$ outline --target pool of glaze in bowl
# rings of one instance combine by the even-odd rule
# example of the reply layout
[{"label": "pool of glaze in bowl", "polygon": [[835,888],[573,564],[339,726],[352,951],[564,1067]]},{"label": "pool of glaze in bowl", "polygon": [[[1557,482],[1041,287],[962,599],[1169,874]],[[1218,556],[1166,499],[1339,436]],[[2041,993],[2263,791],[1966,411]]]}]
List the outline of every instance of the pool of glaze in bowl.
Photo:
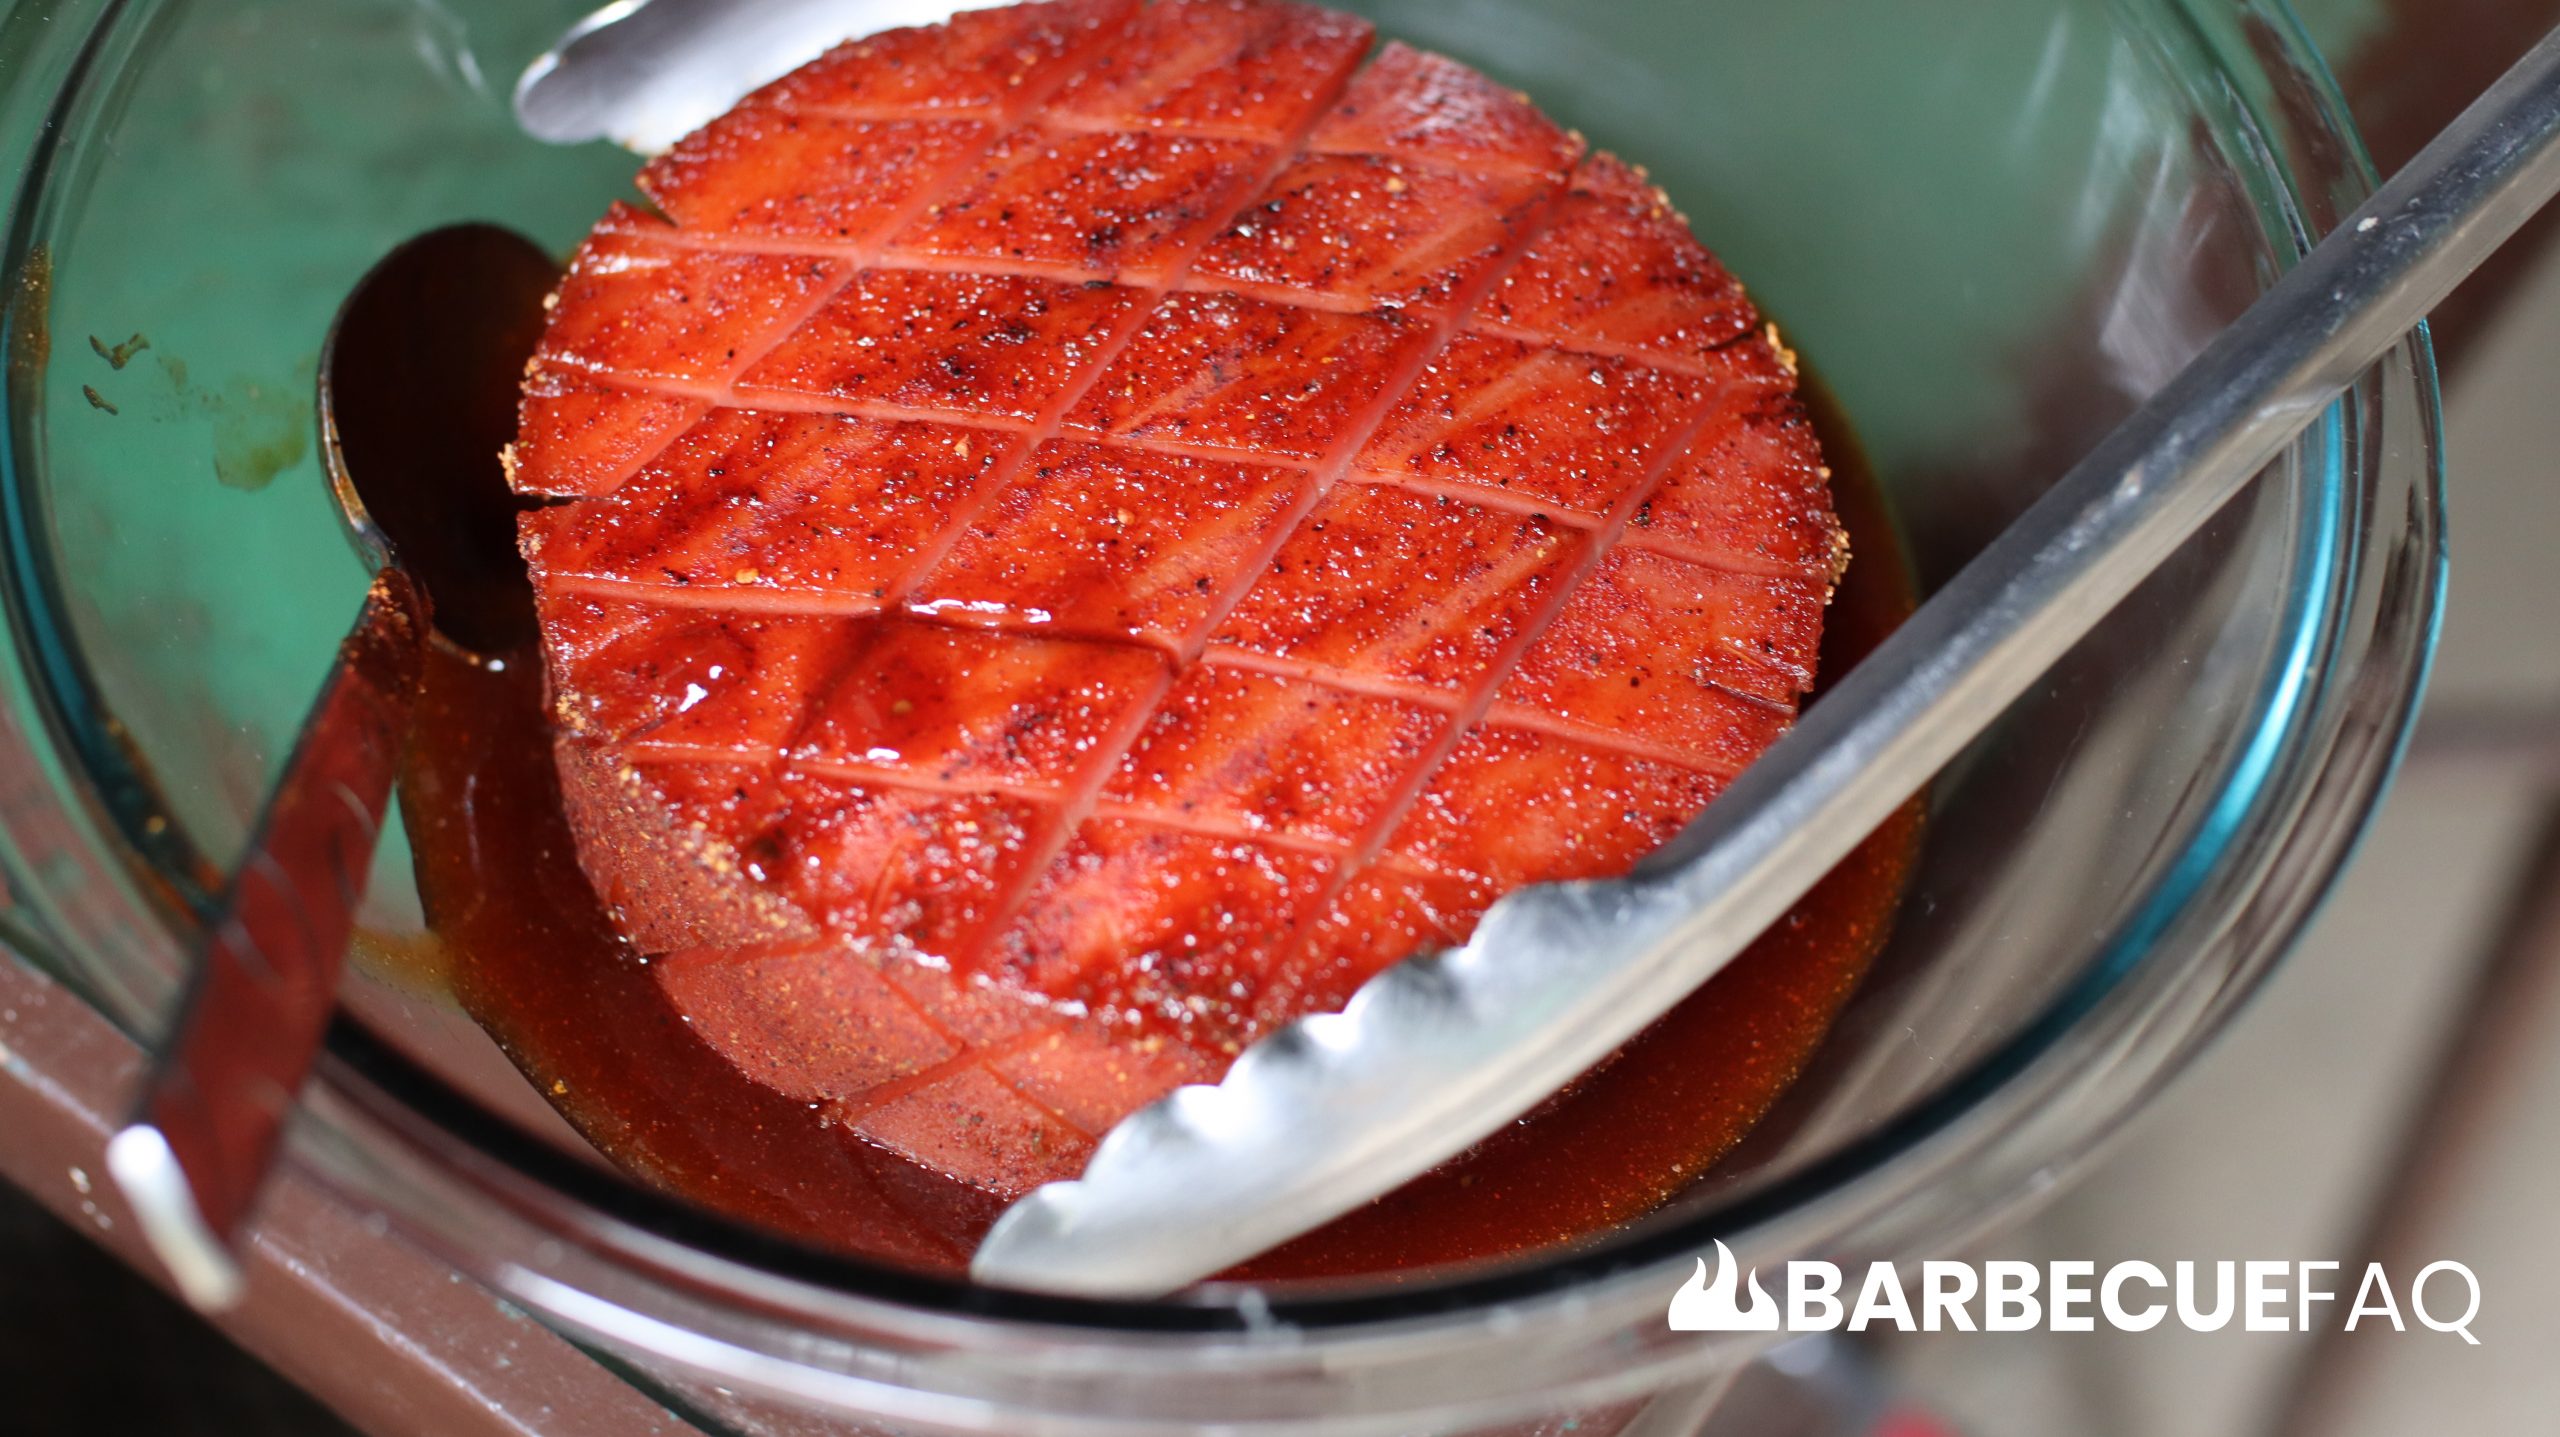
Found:
[{"label": "pool of glaze in bowl", "polygon": [[[1896,931],[1802,1075],[1747,1139],[1655,1213],[1598,1241],[1377,1281],[1206,1288],[1160,1304],[1041,1301],[829,1253],[656,1194],[605,1166],[434,985],[384,974],[356,983],[290,1158],[547,1319],[622,1352],[832,1412],[985,1431],[1454,1431],[1621,1398],[1732,1367],[1751,1340],[1665,1332],[1661,1307],[1710,1236],[1752,1261],[1932,1252],[2066,1167],[2178,1069],[2282,952],[2346,851],[2394,757],[2432,636],[2442,566],[2434,398],[2424,342],[2413,337],[1941,779]],[[628,179],[628,155],[526,142],[505,113],[506,82],[579,8],[482,0],[72,0],[0,21],[0,135],[21,177],[7,219],[7,431],[0,455],[0,590],[12,629],[0,763],[15,785],[0,823],[13,938],[138,1034],[165,1023],[182,954],[363,588],[308,449],[308,364],[339,296],[393,242],[446,219],[496,218],[564,249]],[[1951,14],[1905,6],[1396,0],[1363,6],[1389,33],[1483,67],[1654,173],[1834,384],[1908,533],[1922,590],[1942,580],[2349,207],[2370,181],[2322,68],[2282,5],[2194,0],[1996,0]],[[421,926],[407,852],[378,864],[368,940],[394,951]]]}]

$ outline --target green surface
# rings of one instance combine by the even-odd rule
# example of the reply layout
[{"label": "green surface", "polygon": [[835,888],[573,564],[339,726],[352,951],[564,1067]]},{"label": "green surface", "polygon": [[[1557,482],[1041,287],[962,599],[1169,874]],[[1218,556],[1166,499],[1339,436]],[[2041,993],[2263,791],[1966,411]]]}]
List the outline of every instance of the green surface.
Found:
[{"label": "green surface", "polygon": [[2381,31],[2389,18],[2390,0],[2295,0],[2294,8],[2309,35],[2334,64],[2355,53],[2359,46]]},{"label": "green surface", "polygon": [[[338,301],[375,258],[403,237],[449,220],[500,217],[565,252],[630,175],[631,157],[603,147],[545,153],[531,166],[504,103],[508,80],[556,29],[568,7],[483,5],[471,25],[440,4],[346,0],[331,4],[178,4],[132,39],[130,79],[85,116],[64,168],[79,177],[75,217],[54,255],[52,368],[46,390],[47,476],[66,587],[106,699],[160,779],[179,825],[219,864],[231,855],[365,587],[364,569],[342,537],[313,449],[314,359]],[[138,334],[148,342],[119,369],[89,341],[122,346]],[[404,874],[407,860],[394,841],[382,871]]]},{"label": "green surface", "polygon": [[[370,262],[403,237],[451,219],[500,219],[564,250],[628,180],[634,159],[612,148],[546,149],[515,132],[504,99],[513,75],[582,6],[496,0],[201,0],[135,9],[100,55],[47,188],[53,346],[42,394],[40,463],[81,646],[183,831],[218,865],[229,861],[362,590],[363,570],[339,534],[310,440],[313,362],[334,305]],[[2221,102],[2173,84],[2177,46],[2197,43],[2176,25],[2130,26],[2117,3],[1983,0],[1962,7],[1531,3],[1527,0],[1382,0],[1367,6],[1391,33],[1477,63],[1655,173],[1838,390],[1888,483],[2005,462],[2021,439],[2055,345],[2134,236],[2192,187],[2194,115]],[[2320,6],[2327,29],[2353,28],[2369,4]],[[121,369],[91,348],[148,339]],[[406,872],[395,844],[379,872]]]}]

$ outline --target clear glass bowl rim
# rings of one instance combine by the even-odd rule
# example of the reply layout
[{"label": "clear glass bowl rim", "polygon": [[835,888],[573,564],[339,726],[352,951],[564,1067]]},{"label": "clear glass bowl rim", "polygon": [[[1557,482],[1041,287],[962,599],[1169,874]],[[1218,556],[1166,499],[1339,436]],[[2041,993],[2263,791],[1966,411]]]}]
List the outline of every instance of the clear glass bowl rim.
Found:
[{"label": "clear glass bowl rim", "polygon": [[[668,1245],[736,1267],[741,1275],[916,1311],[1111,1334],[1235,1333],[1275,1320],[1307,1330],[1370,1328],[1481,1310],[1685,1262],[1715,1237],[1731,1238],[1889,1173],[1896,1161],[1956,1129],[2165,959],[2162,936],[2276,802],[2274,770],[2258,762],[2234,768],[2210,821],[2137,912],[2033,1022],[1888,1125],[1770,1184],[1673,1224],[1645,1224],[1584,1249],[1518,1260],[1492,1269],[1352,1295],[1254,1298],[1211,1287],[1159,1302],[1098,1301],[1012,1293],[820,1251],[703,1212],[552,1150],[344,1019],[332,1029],[321,1077],[341,1106],[458,1170],[504,1174],[483,1187],[555,1194],[566,1210],[546,1217],[596,1247],[655,1265],[642,1251]],[[118,866],[188,900],[157,911],[175,946],[204,900],[179,835],[147,835],[149,781],[97,737],[103,713],[65,623],[59,585],[44,551],[42,496],[9,447],[0,504],[7,605],[21,664],[34,663],[46,730],[78,799],[109,819],[98,828],[122,845]],[[2307,565],[2288,596],[2289,661],[2247,723],[2254,751],[2275,752],[2311,708],[2332,698],[2317,639],[2333,628],[2351,594],[2356,535],[2343,531],[2349,460],[2342,436],[2379,422],[2362,390],[2352,391],[2292,452],[2306,517],[2329,530],[2303,546]],[[2285,214],[2270,230],[2289,264],[2309,242],[2301,216],[2310,182],[2369,188],[2370,166],[2324,64],[2280,0],[2249,7],[2274,22],[2278,61],[2313,79],[2321,108],[2307,117],[2339,151],[2340,175],[2305,178],[2288,169],[2281,145],[2263,150]],[[2424,631],[2387,702],[2392,751],[2364,778],[2358,798],[2369,805],[2393,765],[2422,684],[2444,583],[2440,544],[2433,572],[2412,594]],[[2403,346],[2418,389],[2430,521],[2442,506],[2431,352],[2421,331]],[[29,154],[9,236],[9,274],[25,256],[58,125]],[[53,99],[57,115],[74,105],[107,30],[143,5],[109,0]],[[330,1177],[333,1164],[298,1153],[294,1159]],[[2286,118],[2252,114],[2254,124],[2278,128]],[[2186,1037],[2190,1050],[2213,1025],[2205,1022]],[[119,1012],[119,1021],[147,1027],[148,1016]]]}]

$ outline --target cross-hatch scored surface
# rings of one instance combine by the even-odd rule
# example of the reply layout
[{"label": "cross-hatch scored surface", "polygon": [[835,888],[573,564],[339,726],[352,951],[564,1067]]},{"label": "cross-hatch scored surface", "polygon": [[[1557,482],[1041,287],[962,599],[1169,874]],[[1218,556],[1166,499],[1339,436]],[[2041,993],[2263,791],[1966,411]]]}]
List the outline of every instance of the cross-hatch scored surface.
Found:
[{"label": "cross-hatch scored surface", "polygon": [[754,1077],[829,1107],[861,1134],[1000,1192],[1075,1171],[1095,1134],[1177,1083],[1214,1077],[1243,1040],[1340,1001],[1365,977],[1416,948],[1459,941],[1494,897],[1522,883],[1616,872],[1685,823],[1783,728],[1808,683],[1841,541],[1788,356],[1658,192],[1480,75],[1319,9],[1250,0],[1078,0],[983,12],[850,44],[761,92],[648,167],[641,185],[664,216],[617,206],[574,259],[528,385],[513,474],[527,491],[570,498],[527,521],[570,804],[586,862],[696,1029]]}]

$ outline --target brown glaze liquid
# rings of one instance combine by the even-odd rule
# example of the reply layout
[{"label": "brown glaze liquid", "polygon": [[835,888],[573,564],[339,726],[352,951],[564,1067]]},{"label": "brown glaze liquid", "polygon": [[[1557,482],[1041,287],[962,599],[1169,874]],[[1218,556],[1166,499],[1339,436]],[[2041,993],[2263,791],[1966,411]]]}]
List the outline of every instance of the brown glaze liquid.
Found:
[{"label": "brown glaze liquid", "polygon": [[[599,1149],[642,1179],[715,1209],[826,1247],[939,1268],[958,1268],[1005,1202],[873,1145],[740,1073],[688,1029],[637,952],[621,939],[584,878],[561,806],[536,656],[480,666],[440,646],[430,661],[416,747],[400,789],[428,919],[449,957],[454,994],[552,1104]],[[1883,826],[1742,957],[1590,1077],[1449,1165],[1239,1270],[1267,1278],[1373,1273],[1486,1257],[1577,1239],[1645,1214],[1681,1190],[1751,1129],[1802,1068],[1885,939],[1920,832],[1916,801]],[[1910,577],[1881,496],[1828,395],[1808,376],[1805,390],[1834,471],[1835,499],[1856,555],[1829,609],[1820,668],[1827,684],[1896,627],[1914,606]]]}]

